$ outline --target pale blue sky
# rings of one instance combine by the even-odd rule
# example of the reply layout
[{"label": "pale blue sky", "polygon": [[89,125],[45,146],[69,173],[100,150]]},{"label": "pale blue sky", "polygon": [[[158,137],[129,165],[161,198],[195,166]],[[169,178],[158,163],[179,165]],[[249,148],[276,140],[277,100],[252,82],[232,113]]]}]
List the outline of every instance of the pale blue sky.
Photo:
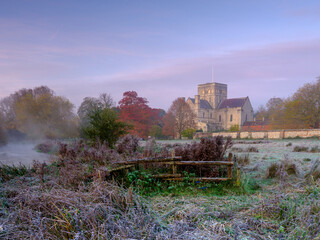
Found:
[{"label": "pale blue sky", "polygon": [[85,96],[97,96],[102,92],[109,92],[116,101],[120,100],[124,91],[135,90],[139,95],[148,99],[151,107],[168,108],[173,100],[178,96],[193,97],[196,93],[198,83],[212,82],[211,72],[214,65],[214,81],[228,84],[229,98],[249,96],[255,109],[272,97],[288,97],[305,83],[315,81],[320,74],[320,1],[207,1],[203,0],[193,1],[132,1],[87,1],[12,0],[8,1],[2,0],[0,10],[0,97],[4,97],[18,89],[46,85],[53,89],[57,94],[67,96],[77,107]]}]

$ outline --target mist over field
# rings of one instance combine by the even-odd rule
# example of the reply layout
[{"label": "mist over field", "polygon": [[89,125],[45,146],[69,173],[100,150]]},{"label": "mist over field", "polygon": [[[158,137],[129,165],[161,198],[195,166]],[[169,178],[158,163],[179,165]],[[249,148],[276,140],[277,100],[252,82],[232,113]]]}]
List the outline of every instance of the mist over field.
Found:
[{"label": "mist over field", "polygon": [[0,148],[0,164],[16,165],[22,164],[28,166],[32,164],[33,160],[36,160],[40,162],[48,162],[50,159],[50,155],[42,153],[37,152],[35,149],[36,143],[28,142],[21,142],[17,143],[11,142],[6,145],[1,147]]}]

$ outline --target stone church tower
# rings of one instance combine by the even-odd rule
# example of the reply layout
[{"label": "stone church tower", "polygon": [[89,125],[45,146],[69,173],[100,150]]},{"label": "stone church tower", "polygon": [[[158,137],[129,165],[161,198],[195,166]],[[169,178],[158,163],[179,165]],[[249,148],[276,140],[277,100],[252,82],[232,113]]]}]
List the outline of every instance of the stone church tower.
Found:
[{"label": "stone church tower", "polygon": [[219,105],[223,100],[227,99],[227,86],[226,84],[216,83],[208,83],[204,84],[199,84],[198,87],[198,94],[200,97],[200,99],[208,101],[211,106],[213,109],[217,109]]},{"label": "stone church tower", "polygon": [[244,122],[253,120],[253,110],[250,101],[248,97],[227,99],[227,84],[218,83],[212,82],[214,83],[198,84],[198,95],[195,95],[195,98],[188,98],[187,102],[196,114],[197,118],[197,123],[198,129],[201,129],[205,132],[225,129],[226,130],[232,126],[237,125],[241,129]]}]

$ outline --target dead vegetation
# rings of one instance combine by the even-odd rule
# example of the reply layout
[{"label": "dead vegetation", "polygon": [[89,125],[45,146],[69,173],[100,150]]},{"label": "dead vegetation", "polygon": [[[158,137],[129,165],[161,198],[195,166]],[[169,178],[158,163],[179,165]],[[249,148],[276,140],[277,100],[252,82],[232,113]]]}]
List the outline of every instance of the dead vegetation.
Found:
[{"label": "dead vegetation", "polygon": [[255,147],[251,146],[250,146],[246,148],[242,148],[236,147],[231,148],[231,152],[256,152],[256,153],[260,151]]},{"label": "dead vegetation", "polygon": [[235,139],[234,144],[266,144],[271,142],[267,140],[254,140],[244,141],[240,140],[236,140]]},{"label": "dead vegetation", "polygon": [[300,146],[295,146],[293,150],[295,152],[308,152],[309,150],[309,148],[308,147]]},{"label": "dead vegetation", "polygon": [[269,165],[267,169],[265,174],[265,178],[284,178],[287,176],[295,176],[299,177],[300,175],[300,170],[299,170],[297,165],[286,156],[285,156],[283,160],[278,163],[273,163]]},{"label": "dead vegetation", "polygon": [[245,155],[236,156],[236,163],[240,166],[246,166],[250,164],[249,154],[245,154]]},{"label": "dead vegetation", "polygon": [[301,146],[295,146],[293,150],[293,152],[307,152],[314,153],[318,153],[320,152],[320,148],[318,146],[314,146],[310,148],[309,147]]}]

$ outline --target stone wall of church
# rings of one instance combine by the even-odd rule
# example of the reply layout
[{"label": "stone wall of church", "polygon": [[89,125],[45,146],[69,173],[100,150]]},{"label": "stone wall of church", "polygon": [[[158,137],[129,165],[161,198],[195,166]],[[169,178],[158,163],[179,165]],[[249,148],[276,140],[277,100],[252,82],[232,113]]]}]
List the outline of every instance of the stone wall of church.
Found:
[{"label": "stone wall of church", "polygon": [[221,109],[217,111],[218,121],[218,122],[223,129],[228,129],[233,125],[239,125],[240,127],[242,120],[242,115],[241,108],[227,108],[225,109]]},{"label": "stone wall of church", "polygon": [[253,121],[253,109],[249,100],[246,100],[246,101],[242,109],[241,116],[242,114],[241,118],[241,122],[240,126],[241,126],[245,123],[243,122],[249,121]]}]

